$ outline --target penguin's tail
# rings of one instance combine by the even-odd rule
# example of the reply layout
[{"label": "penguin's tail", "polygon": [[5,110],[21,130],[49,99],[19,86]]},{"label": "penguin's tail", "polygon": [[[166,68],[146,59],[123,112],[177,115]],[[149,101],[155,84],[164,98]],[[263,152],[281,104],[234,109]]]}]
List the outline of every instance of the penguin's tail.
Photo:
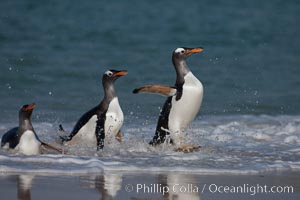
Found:
[{"label": "penguin's tail", "polygon": [[67,136],[59,136],[60,139],[62,143],[65,142],[69,141],[71,139]]},{"label": "penguin's tail", "polygon": [[[71,138],[68,136],[59,136],[60,139],[62,143],[70,140]],[[66,134],[70,134],[69,133],[65,131],[62,125],[60,123],[59,127],[59,131],[62,132],[62,133],[68,135]]]},{"label": "penguin's tail", "polygon": [[64,132],[66,132],[63,127],[62,124],[59,124],[59,131]]}]

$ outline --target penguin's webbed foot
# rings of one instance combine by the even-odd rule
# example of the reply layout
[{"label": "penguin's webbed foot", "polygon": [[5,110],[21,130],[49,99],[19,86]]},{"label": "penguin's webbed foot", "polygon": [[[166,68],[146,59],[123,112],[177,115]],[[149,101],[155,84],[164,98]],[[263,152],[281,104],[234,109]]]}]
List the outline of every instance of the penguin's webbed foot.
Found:
[{"label": "penguin's webbed foot", "polygon": [[200,151],[198,150],[202,147],[200,146],[187,145],[183,145],[183,146],[176,148],[175,151],[178,152],[191,153],[189,152]]},{"label": "penguin's webbed foot", "polygon": [[115,137],[117,141],[121,143],[122,141],[122,134],[120,129],[119,131]]}]

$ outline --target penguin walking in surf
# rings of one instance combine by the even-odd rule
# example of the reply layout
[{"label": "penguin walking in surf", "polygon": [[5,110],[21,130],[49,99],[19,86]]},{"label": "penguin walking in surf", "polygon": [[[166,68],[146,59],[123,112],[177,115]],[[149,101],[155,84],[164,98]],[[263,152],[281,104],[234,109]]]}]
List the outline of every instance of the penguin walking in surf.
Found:
[{"label": "penguin walking in surf", "polygon": [[2,136],[1,143],[1,147],[8,147],[9,149],[13,149],[20,153],[22,153],[26,155],[33,155],[40,154],[42,149],[40,148],[43,147],[52,150],[54,150],[60,153],[64,153],[63,152],[62,150],[41,141],[38,137],[32,125],[31,121],[31,117],[34,107],[35,109],[35,105],[34,103],[29,105],[24,105],[19,111],[19,126],[12,129],[7,132]]},{"label": "penguin walking in surf", "polygon": [[[96,145],[98,150],[103,149],[104,145],[104,139],[106,138],[110,139],[114,138],[121,142],[122,137],[121,130],[120,130],[123,124],[124,116],[117,97],[114,87],[114,83],[118,78],[127,74],[127,71],[108,70],[103,74],[102,81],[103,86],[104,90],[104,97],[100,104],[95,107],[91,109],[80,117],[69,136],[65,137],[61,137],[63,144],[70,145],[79,142],[83,140]],[[60,126],[60,131],[65,132],[61,124]]]},{"label": "penguin walking in surf", "polygon": [[204,48],[190,48],[182,47],[174,50],[172,56],[172,61],[177,75],[175,84],[174,86],[152,85],[147,85],[133,90],[133,93],[156,93],[168,97],[160,113],[155,134],[150,144],[155,146],[165,142],[167,138],[169,142],[174,144],[177,146],[181,146],[176,150],[188,151],[197,150],[199,146],[182,145],[182,141],[184,136],[183,133],[187,126],[193,121],[199,110],[202,102],[203,94],[203,87],[201,83],[193,74],[186,63],[186,59],[192,54],[202,52]]}]

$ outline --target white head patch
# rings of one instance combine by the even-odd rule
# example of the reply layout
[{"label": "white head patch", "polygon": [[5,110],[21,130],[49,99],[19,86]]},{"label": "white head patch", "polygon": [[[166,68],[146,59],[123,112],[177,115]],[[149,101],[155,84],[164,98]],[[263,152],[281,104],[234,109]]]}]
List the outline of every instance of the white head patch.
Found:
[{"label": "white head patch", "polygon": [[106,75],[111,76],[113,75],[113,72],[112,72],[109,70],[105,72]]},{"label": "white head patch", "polygon": [[181,48],[177,48],[175,51],[175,53],[179,53],[183,54],[185,51],[185,49]]}]

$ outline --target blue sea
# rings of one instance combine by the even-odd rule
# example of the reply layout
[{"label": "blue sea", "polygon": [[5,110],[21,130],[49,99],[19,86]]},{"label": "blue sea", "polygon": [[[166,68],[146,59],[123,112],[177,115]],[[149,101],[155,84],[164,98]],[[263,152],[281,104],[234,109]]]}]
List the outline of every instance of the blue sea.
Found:
[{"label": "blue sea", "polygon": [[[61,122],[69,131],[82,114],[99,103],[103,98],[102,75],[107,69],[125,69],[129,74],[116,81],[115,86],[125,118],[123,127],[124,139],[122,143],[109,145],[101,152],[96,152],[92,149],[81,147],[70,148],[67,155],[51,155],[27,156],[9,153],[0,149],[0,173],[19,173],[23,172],[43,174],[82,174],[112,171],[139,172],[179,172],[201,174],[251,174],[300,171],[300,25],[300,1],[287,0],[217,1],[206,0],[192,1],[67,1],[3,0],[0,4],[0,137],[8,130],[18,124],[18,110],[22,105],[35,102],[36,108],[33,113],[32,122],[40,139],[53,144],[58,139],[58,126]],[[204,47],[204,52],[192,56],[186,61],[191,70],[204,86],[204,98],[199,114],[186,131],[186,141],[191,144],[203,146],[200,151],[187,154],[173,151],[172,147],[166,146],[158,148],[149,147],[148,143],[154,134],[157,118],[166,97],[143,94],[131,94],[134,88],[147,84],[173,85],[175,81],[175,73],[171,60],[172,50],[181,47]]]}]

